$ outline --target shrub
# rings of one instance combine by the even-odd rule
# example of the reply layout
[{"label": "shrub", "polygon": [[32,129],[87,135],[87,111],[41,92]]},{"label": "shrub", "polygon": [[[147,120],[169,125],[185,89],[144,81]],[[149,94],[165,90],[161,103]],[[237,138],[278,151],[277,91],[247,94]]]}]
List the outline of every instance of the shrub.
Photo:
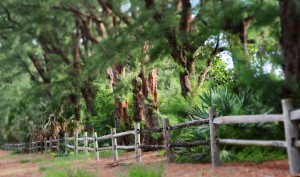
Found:
[{"label": "shrub", "polygon": [[[236,94],[228,88],[221,87],[219,88],[204,92],[199,96],[201,101],[197,108],[191,109],[190,114],[190,119],[193,120],[208,119],[208,108],[213,106],[217,109],[218,116],[252,114],[260,114],[269,113],[270,108],[262,104],[257,98],[254,91],[247,89],[243,90]],[[221,138],[244,139],[259,139],[263,140],[284,139],[284,133],[279,123],[260,123],[256,124],[246,124],[222,125],[218,127],[218,136]],[[178,148],[174,150],[178,153],[177,161],[181,162],[200,161],[210,161],[210,146],[200,146],[202,147],[184,148]],[[209,134],[210,130],[208,125],[188,128],[175,141],[192,141],[209,139]],[[246,159],[252,161],[251,158],[247,158],[243,152],[250,147],[232,146],[222,146],[220,148],[220,156],[222,161],[226,161]],[[256,151],[247,151],[247,154],[252,155],[258,159],[264,159],[263,156],[269,156],[268,153],[274,153],[271,151],[264,151],[262,156],[260,157],[257,148]],[[283,155],[281,151],[277,151],[278,157]],[[233,155],[241,153],[236,157]]]}]

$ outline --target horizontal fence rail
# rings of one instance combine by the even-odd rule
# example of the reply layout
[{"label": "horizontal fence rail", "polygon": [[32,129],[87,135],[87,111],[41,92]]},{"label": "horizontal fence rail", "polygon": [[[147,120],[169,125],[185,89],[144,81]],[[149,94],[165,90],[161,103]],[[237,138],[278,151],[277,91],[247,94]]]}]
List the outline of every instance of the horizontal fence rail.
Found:
[{"label": "horizontal fence rail", "polygon": [[[293,100],[287,99],[282,101],[283,114],[259,115],[250,115],[234,116],[230,116],[216,117],[216,111],[214,108],[210,108],[209,112],[210,126],[211,153],[212,159],[212,166],[216,167],[220,165],[219,158],[219,144],[240,145],[251,145],[258,146],[279,147],[283,147],[287,149],[288,158],[289,160],[290,171],[291,175],[300,173],[300,142],[298,139],[299,131],[298,127],[300,116],[300,109],[296,110],[293,110],[292,101]],[[217,131],[218,126],[225,124],[232,124],[255,123],[259,123],[274,122],[277,121],[284,122],[285,137],[285,141],[271,140],[247,140],[225,139],[219,139]]]},{"label": "horizontal fence rail", "polygon": [[274,114],[270,115],[251,115],[233,116],[227,116],[216,118],[213,121],[214,124],[233,124],[250,123],[261,123],[279,121],[283,121],[283,117],[282,114]]},{"label": "horizontal fence rail", "polygon": [[48,150],[49,152],[58,151],[59,149],[59,139],[55,140],[53,140],[37,141],[29,143],[14,143],[10,144],[8,143],[4,144],[4,150],[11,150],[16,149],[23,153],[27,152],[31,153],[38,152],[36,153],[40,152],[42,153],[47,151]]},{"label": "horizontal fence rail", "polygon": [[290,113],[290,119],[293,120],[299,120],[300,118],[300,109],[292,111]]},{"label": "horizontal fence rail", "polygon": [[175,125],[171,126],[173,125],[170,126],[170,130],[172,130],[184,128],[193,126],[197,126],[207,124],[209,124],[209,120],[207,119],[202,119],[204,120],[189,121],[191,122],[182,123]]},{"label": "horizontal fence rail", "polygon": [[146,129],[140,130],[140,133],[151,133],[158,132],[156,133],[163,132],[163,127],[155,127],[157,128]]},{"label": "horizontal fence rail", "polygon": [[133,135],[136,133],[133,131],[126,131],[128,132],[124,132],[118,133],[113,135],[114,138],[116,138],[128,135]]},{"label": "horizontal fence rail", "polygon": [[284,141],[271,141],[265,140],[267,141],[250,140],[244,140],[228,139],[217,139],[217,141],[219,144],[223,144],[238,145],[250,145],[261,146],[278,147],[287,147],[286,142]]},{"label": "horizontal fence rail", "polygon": [[171,143],[170,142],[169,147],[194,147],[202,145],[209,145],[210,143],[210,141],[208,140],[197,140],[199,141],[187,142],[177,142]]},{"label": "horizontal fence rail", "polygon": [[163,149],[166,147],[162,145],[139,145],[140,150],[141,149],[148,150],[156,150]]}]

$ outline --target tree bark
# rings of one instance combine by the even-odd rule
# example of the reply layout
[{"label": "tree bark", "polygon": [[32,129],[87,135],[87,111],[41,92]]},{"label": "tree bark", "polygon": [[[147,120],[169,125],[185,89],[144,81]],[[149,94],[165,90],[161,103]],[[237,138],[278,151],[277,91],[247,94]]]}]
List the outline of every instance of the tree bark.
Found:
[{"label": "tree bark", "polygon": [[39,74],[39,75],[45,84],[49,84],[51,81],[50,79],[45,76],[45,71],[43,67],[41,66],[40,62],[34,54],[30,53],[29,52],[29,57],[34,65]]},{"label": "tree bark", "polygon": [[[115,97],[114,119],[114,125],[115,127],[119,127],[119,120],[122,120],[127,130],[128,129],[129,131],[130,127],[130,123],[128,111],[128,103],[127,101],[123,101]],[[125,76],[125,67],[122,65],[118,63],[117,62],[113,68],[108,68],[107,72],[109,80],[110,87],[114,90],[115,90],[120,80],[121,75],[122,76]]]},{"label": "tree bark", "polygon": [[[68,102],[67,100],[68,106],[70,108],[74,108],[70,110],[72,111],[70,112],[74,113],[75,119],[75,120],[79,122],[81,121],[80,118],[80,110],[79,99],[78,95],[74,94],[76,93],[71,93],[68,98]],[[73,106],[73,107],[71,106],[72,104]]]},{"label": "tree bark", "polygon": [[289,92],[288,86],[291,80],[296,80],[299,84],[300,80],[300,25],[300,17],[295,11],[295,7],[294,0],[281,0],[280,3],[280,7],[281,29],[281,42],[283,54],[283,69],[286,82],[286,87],[284,96],[288,96],[290,91]]},{"label": "tree bark", "polygon": [[[145,55],[144,61],[143,59],[142,64],[142,69],[138,77],[137,76],[133,82],[134,91],[133,89],[134,107],[134,121],[145,121],[145,129],[149,129],[154,128],[159,126],[159,120],[158,116],[156,112],[158,110],[157,87],[157,70],[152,68],[148,76],[145,74],[146,66],[150,59],[148,54],[149,50],[149,45],[148,41],[145,41],[142,51]],[[158,143],[161,139],[156,140],[149,134],[144,134],[143,141],[144,144],[154,144]]]},{"label": "tree bark", "polygon": [[[183,67],[184,71],[179,73],[180,82],[181,88],[181,95],[185,98],[187,98],[189,92],[191,91],[190,74],[194,72],[195,61],[193,56],[197,48],[186,38],[181,42],[184,44],[180,45],[178,44],[175,29],[171,27],[166,27],[168,28],[163,27],[165,32],[165,36],[168,41],[169,46],[171,51],[171,55],[174,60],[178,64]],[[191,29],[192,12],[192,8],[190,0],[181,0],[181,3],[177,3],[177,7],[182,7],[181,16],[178,27],[181,34],[186,35],[190,35]],[[156,22],[160,24],[163,16],[163,12],[156,11],[153,17]],[[146,8],[151,9],[149,8],[154,8],[154,1],[150,0],[145,0]]]},{"label": "tree bark", "polygon": [[[158,109],[157,88],[157,71],[156,69],[152,69],[149,74],[147,78],[142,71],[141,76],[142,84],[142,88],[143,100],[146,100],[142,102],[143,108],[143,116],[145,120],[145,128],[148,129],[154,128],[159,126],[159,119],[157,113],[155,113]],[[158,142],[162,140],[161,138],[157,140],[153,139],[153,137],[149,134],[145,134],[144,138],[143,139],[143,144],[157,144]]]},{"label": "tree bark", "polygon": [[227,30],[233,34],[238,35],[241,45],[243,46],[244,52],[247,57],[249,56],[248,45],[247,31],[248,25],[251,18],[249,17],[247,17],[240,21],[238,24],[234,24],[232,20],[230,19],[226,20],[224,25],[224,29]]},{"label": "tree bark", "polygon": [[[81,35],[79,30],[78,21],[76,17],[76,32],[74,37],[75,37],[73,49],[73,63],[72,68],[75,75],[75,76],[79,76],[80,72],[80,43]],[[81,121],[80,110],[80,97],[78,93],[78,88],[77,84],[73,82],[72,84],[75,89],[75,91],[72,91],[74,92],[70,94],[69,99],[69,107],[71,103],[74,107],[73,111],[75,116],[75,120],[79,122]]]},{"label": "tree bark", "polygon": [[90,123],[89,122],[90,118],[96,115],[94,106],[95,94],[92,88],[92,85],[88,82],[90,81],[84,81],[84,84],[81,89],[81,92],[85,101],[86,105],[86,113],[87,113],[85,122],[86,121],[84,130],[87,131],[92,131],[92,127]]},{"label": "tree bark", "polygon": [[133,92],[134,110],[133,121],[138,122],[144,120],[143,107],[143,101],[142,84],[142,79],[140,77],[136,77],[133,81]]}]

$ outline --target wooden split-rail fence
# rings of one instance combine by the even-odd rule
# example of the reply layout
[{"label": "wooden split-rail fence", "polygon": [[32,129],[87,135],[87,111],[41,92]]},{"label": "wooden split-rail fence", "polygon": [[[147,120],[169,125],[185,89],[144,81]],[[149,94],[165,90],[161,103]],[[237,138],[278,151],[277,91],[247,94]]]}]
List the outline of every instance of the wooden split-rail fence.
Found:
[{"label": "wooden split-rail fence", "polygon": [[[168,162],[172,162],[174,159],[172,148],[177,147],[193,147],[203,145],[210,145],[211,149],[212,163],[212,167],[217,167],[220,165],[219,154],[219,146],[223,144],[238,145],[261,146],[282,147],[287,149],[288,159],[291,174],[296,174],[300,173],[300,149],[299,130],[298,126],[300,118],[300,109],[294,110],[291,99],[282,100],[282,106],[283,114],[253,115],[223,116],[217,118],[217,113],[215,108],[209,108],[209,115],[208,119],[204,119],[182,123],[175,125],[170,125],[167,118],[163,119],[163,126],[150,129],[140,129],[140,123],[135,121],[134,130],[117,133],[115,128],[111,128],[111,134],[97,137],[97,133],[93,133],[93,137],[88,137],[85,131],[83,137],[79,137],[77,132],[74,133],[74,137],[69,137],[66,133],[65,138],[65,149],[67,154],[68,148],[73,150],[76,155],[79,150],[83,150],[85,155],[89,151],[93,151],[95,155],[95,159],[99,161],[99,150],[112,150],[114,162],[118,160],[118,149],[135,150],[135,157],[137,162],[141,162],[141,149],[165,149]],[[285,131],[285,141],[275,140],[248,140],[226,139],[222,139],[218,137],[218,127],[222,125],[229,124],[260,123],[266,123],[268,122],[283,122]],[[171,131],[174,130],[194,126],[200,126],[202,125],[209,125],[210,129],[210,140],[200,140],[192,142],[172,142],[171,137]],[[164,137],[164,144],[160,145],[145,145],[141,144],[140,137],[141,133],[154,133],[152,132],[163,133]],[[124,137],[122,136],[135,135],[135,140],[134,145],[128,146],[119,146],[117,143],[117,138]],[[98,147],[98,141],[106,140],[111,138],[111,146],[105,147]],[[83,141],[83,147],[78,146],[78,141]],[[90,141],[92,141],[93,147],[88,147]],[[74,141],[73,145],[69,144],[69,141]]]},{"label": "wooden split-rail fence", "polygon": [[12,150],[16,150],[23,153],[27,152],[31,153],[35,153],[42,152],[40,153],[49,152],[55,152],[59,151],[60,141],[59,139],[54,140],[50,139],[50,140],[39,141],[35,141],[30,143],[22,143],[16,144],[18,143],[7,144],[9,143],[4,144],[4,150],[8,150],[6,151]]}]

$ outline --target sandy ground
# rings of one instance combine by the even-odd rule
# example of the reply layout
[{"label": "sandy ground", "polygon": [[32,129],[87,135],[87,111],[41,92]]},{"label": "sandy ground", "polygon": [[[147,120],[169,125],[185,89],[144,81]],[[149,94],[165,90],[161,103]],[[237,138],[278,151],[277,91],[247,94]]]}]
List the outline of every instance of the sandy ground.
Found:
[{"label": "sandy ground", "polygon": [[[217,168],[212,168],[209,163],[193,164],[183,164],[173,163],[167,164],[164,157],[163,157],[154,152],[150,153],[143,153],[142,160],[143,160],[142,164],[157,167],[164,166],[164,176],[169,177],[285,177],[289,176],[289,169],[287,160],[282,160],[270,161],[258,164],[252,163],[236,163],[224,164]],[[42,167],[53,163],[54,158],[49,155],[35,154],[10,155],[8,152],[0,151],[0,176],[11,177],[29,177],[42,176],[49,171],[43,171]],[[112,157],[102,158],[98,161],[94,160],[72,160],[70,166],[64,167],[61,169],[87,169],[97,174],[102,177],[108,177],[121,176],[127,173],[127,169],[134,164],[133,153],[129,152],[121,156],[119,163],[113,163]]]}]

